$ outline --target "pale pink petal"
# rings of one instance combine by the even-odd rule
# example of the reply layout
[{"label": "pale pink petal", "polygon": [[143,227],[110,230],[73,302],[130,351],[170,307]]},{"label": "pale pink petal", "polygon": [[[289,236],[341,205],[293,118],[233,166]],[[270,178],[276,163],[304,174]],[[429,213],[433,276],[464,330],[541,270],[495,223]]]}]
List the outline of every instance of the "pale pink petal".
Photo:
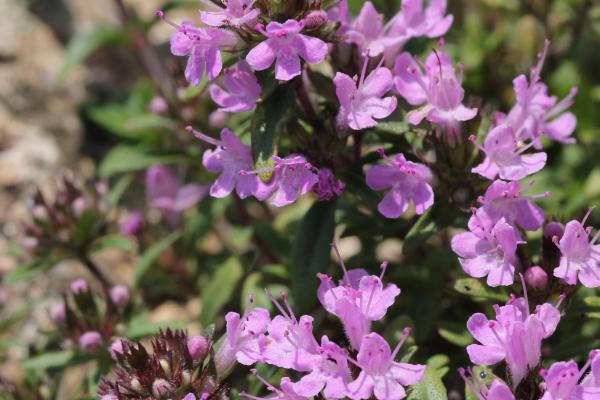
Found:
[{"label": "pale pink petal", "polygon": [[271,46],[270,40],[267,40],[260,43],[256,46],[247,54],[246,59],[247,63],[255,70],[263,70],[269,68],[273,63],[275,59],[276,54],[274,50]]}]

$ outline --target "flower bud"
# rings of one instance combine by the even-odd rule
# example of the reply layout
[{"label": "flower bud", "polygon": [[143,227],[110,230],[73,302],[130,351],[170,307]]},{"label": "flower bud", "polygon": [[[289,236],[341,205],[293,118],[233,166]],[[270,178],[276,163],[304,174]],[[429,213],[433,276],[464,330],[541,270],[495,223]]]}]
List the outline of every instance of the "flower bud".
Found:
[{"label": "flower bud", "polygon": [[561,238],[564,232],[564,228],[563,224],[556,222],[550,222],[545,226],[544,231],[544,238],[551,239],[554,237]]},{"label": "flower bud", "polygon": [[75,295],[84,293],[88,291],[89,290],[88,285],[86,280],[82,278],[80,278],[75,280],[70,283],[70,291]]},{"label": "flower bud", "polygon": [[164,98],[160,96],[154,96],[150,102],[148,106],[149,111],[156,114],[163,115],[167,113],[168,111],[168,104]]},{"label": "flower bud", "polygon": [[539,266],[532,266],[526,271],[525,276],[525,281],[527,285],[532,289],[537,290],[542,290],[546,287],[548,280],[548,276],[546,272]]},{"label": "flower bud", "polygon": [[215,129],[219,129],[223,128],[226,124],[228,119],[228,115],[226,112],[220,111],[213,111],[209,116],[208,123],[210,128]]},{"label": "flower bud", "polygon": [[129,303],[130,299],[130,295],[128,287],[124,285],[114,285],[110,290],[110,297],[113,303],[118,307],[125,307]]},{"label": "flower bud", "polygon": [[159,378],[154,381],[152,385],[152,393],[155,397],[160,398],[164,397],[168,395],[172,389],[171,385],[164,379]]},{"label": "flower bud", "polygon": [[119,400],[117,396],[113,394],[108,394],[101,396],[100,400]]},{"label": "flower bud", "polygon": [[208,351],[209,345],[208,340],[204,336],[200,335],[195,335],[188,339],[187,343],[187,347],[192,359],[197,360],[201,359],[205,357]]},{"label": "flower bud", "polygon": [[56,323],[61,323],[65,322],[66,318],[66,307],[64,303],[65,302],[63,302],[52,305],[49,312],[50,312],[50,316],[52,320]]},{"label": "flower bud", "polygon": [[130,236],[134,236],[138,234],[140,230],[143,223],[143,217],[142,213],[135,211],[137,212],[133,212],[120,222],[119,226],[119,230],[122,235]]},{"label": "flower bud", "polygon": [[115,359],[117,358],[117,355],[119,355],[123,354],[123,346],[122,339],[117,339],[112,342],[110,349],[111,356]]},{"label": "flower bud", "polygon": [[89,331],[82,334],[79,338],[79,345],[84,351],[91,352],[98,350],[103,345],[103,339],[100,333],[96,331]]},{"label": "flower bud", "polygon": [[305,18],[304,21],[304,25],[306,29],[312,29],[317,28],[325,24],[328,20],[328,16],[326,12],[322,10],[319,10],[310,12]]}]

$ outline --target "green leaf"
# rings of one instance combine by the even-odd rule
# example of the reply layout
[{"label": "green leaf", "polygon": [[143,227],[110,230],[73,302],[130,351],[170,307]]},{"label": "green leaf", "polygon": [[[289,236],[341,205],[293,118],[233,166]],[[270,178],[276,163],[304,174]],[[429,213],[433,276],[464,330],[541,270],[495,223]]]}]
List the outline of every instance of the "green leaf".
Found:
[{"label": "green leaf", "polygon": [[233,257],[228,259],[217,269],[215,274],[210,281],[202,293],[203,303],[200,319],[203,326],[207,326],[211,324],[223,306],[229,302],[236,289],[237,285],[243,275],[243,268],[239,260]]},{"label": "green leaf", "polygon": [[335,223],[334,215],[336,207],[336,201],[316,202],[308,211],[299,225],[295,238],[292,242],[291,265],[292,292],[294,297],[295,305],[302,312],[309,310],[311,306],[315,304],[316,300],[315,292],[318,285],[317,272],[325,270],[330,260],[331,244],[333,239]]},{"label": "green leaf", "polygon": [[120,200],[123,195],[135,178],[135,174],[126,174],[121,177],[118,180],[111,188],[107,196],[109,202],[114,205],[118,204]]},{"label": "green leaf", "polygon": [[113,248],[120,249],[126,251],[133,251],[134,247],[132,240],[128,237],[116,234],[102,237],[93,243],[91,250],[92,253],[96,253],[104,250]]},{"label": "green leaf", "polygon": [[119,25],[101,25],[96,27],[93,31],[83,34],[74,36],[68,44],[65,59],[58,75],[59,79],[63,79],[74,66],[84,61],[95,51],[104,46],[111,44],[126,44],[128,41],[128,35]]},{"label": "green leaf", "polygon": [[1,320],[0,321],[0,334],[4,333],[4,332],[27,316],[31,308],[30,304],[20,307],[13,312],[8,316]]},{"label": "green leaf", "polygon": [[509,298],[507,294],[499,291],[495,291],[491,288],[485,285],[478,280],[473,278],[464,278],[456,280],[454,287],[455,290],[460,293],[476,299],[487,299],[502,302],[506,302]]},{"label": "green leaf", "polygon": [[473,339],[469,332],[465,329],[464,324],[455,324],[449,322],[443,323],[443,327],[438,329],[438,334],[443,338],[449,342],[463,348],[472,343]]},{"label": "green leaf", "polygon": [[409,253],[424,242],[428,238],[439,230],[437,222],[433,216],[432,209],[429,209],[426,213],[420,216],[415,224],[411,228],[405,237],[404,248]]},{"label": "green leaf", "polygon": [[25,369],[43,370],[53,368],[62,368],[83,362],[85,359],[79,356],[73,351],[57,351],[55,352],[49,352],[27,359],[22,363],[22,367]]},{"label": "green leaf", "polygon": [[436,369],[430,366],[427,366],[423,377],[420,382],[412,386],[411,387],[407,400],[448,400],[447,391]]},{"label": "green leaf", "polygon": [[152,140],[156,139],[162,131],[174,128],[174,126],[171,120],[160,116],[145,110],[142,111],[134,109],[128,104],[109,104],[109,105],[90,107],[87,112],[88,116],[95,122],[110,132],[125,139]]},{"label": "green leaf", "polygon": [[18,267],[9,273],[4,279],[4,283],[7,285],[13,285],[24,281],[29,279],[38,273],[45,271],[49,269],[55,264],[55,260],[48,258],[43,258]]},{"label": "green leaf", "polygon": [[[495,379],[500,379],[494,375],[491,368],[484,366],[473,366],[472,369],[478,380],[488,388]],[[473,393],[473,391],[467,386],[465,386],[465,400],[479,400],[480,397]]]},{"label": "green leaf", "polygon": [[266,99],[258,104],[254,113],[251,126],[251,143],[252,151],[255,162],[258,167],[264,167],[269,162],[272,155],[275,154],[277,141],[278,137],[284,133],[286,124],[291,120],[294,114],[295,104],[295,95],[291,84],[282,84],[275,89]]},{"label": "green leaf", "polygon": [[167,249],[181,237],[181,231],[177,230],[154,244],[145,251],[141,256],[136,266],[134,273],[134,285],[137,286],[145,274],[154,263],[155,260],[159,257],[161,253]]},{"label": "green leaf", "polygon": [[151,336],[159,332],[160,329],[168,328],[175,329],[184,329],[187,324],[183,321],[174,321],[152,322],[149,318],[148,312],[141,312],[133,316],[128,325],[127,334],[127,339],[136,340],[145,337]]},{"label": "green leaf", "polygon": [[379,122],[375,128],[374,128],[376,132],[388,133],[393,134],[404,134],[409,131],[409,127],[407,123],[403,121],[402,122],[398,121],[388,121],[384,122]]},{"label": "green leaf", "polygon": [[183,157],[181,155],[169,154],[153,154],[148,150],[138,146],[119,145],[112,149],[106,156],[101,163],[99,168],[99,172],[102,177],[109,177],[117,173],[142,170],[147,168],[154,164],[169,164],[182,161]]},{"label": "green leaf", "polygon": [[589,296],[585,298],[584,299],[584,303],[589,306],[595,308],[600,308],[600,297],[596,296]]}]

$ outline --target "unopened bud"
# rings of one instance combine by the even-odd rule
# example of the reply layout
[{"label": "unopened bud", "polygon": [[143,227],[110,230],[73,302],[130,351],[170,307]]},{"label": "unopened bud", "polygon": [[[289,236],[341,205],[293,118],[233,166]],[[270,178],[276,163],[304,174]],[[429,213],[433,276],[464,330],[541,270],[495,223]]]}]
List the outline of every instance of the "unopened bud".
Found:
[{"label": "unopened bud", "polygon": [[142,226],[143,222],[143,214],[139,212],[133,212],[120,222],[119,227],[120,233],[127,236],[134,236],[138,234]]},{"label": "unopened bud", "polygon": [[117,396],[113,394],[108,394],[101,396],[100,400],[119,400]]},{"label": "unopened bud", "polygon": [[317,28],[325,24],[328,20],[328,16],[326,12],[322,10],[319,10],[310,12],[305,18],[304,21],[304,25],[306,29],[312,29]]},{"label": "unopened bud", "polygon": [[50,309],[50,316],[52,320],[56,323],[63,323],[66,319],[66,307],[63,301],[60,303],[54,304]]},{"label": "unopened bud", "polygon": [[148,106],[149,111],[155,114],[163,115],[167,113],[169,108],[168,104],[164,98],[160,96],[154,96],[150,102]]},{"label": "unopened bud", "polygon": [[110,290],[110,297],[113,303],[118,307],[125,307],[129,303],[130,299],[130,293],[128,287],[124,285],[114,285]]},{"label": "unopened bud", "polygon": [[553,237],[557,237],[559,239],[561,238],[564,232],[564,228],[563,224],[556,222],[550,222],[545,226],[544,231],[544,237],[552,240]]},{"label": "unopened bud", "polygon": [[208,341],[204,336],[200,335],[195,335],[188,339],[187,346],[189,352],[193,360],[198,360],[203,358],[207,355],[209,345]]},{"label": "unopened bud", "polygon": [[86,280],[82,278],[80,278],[75,280],[70,283],[70,291],[74,294],[81,294],[86,292],[89,290],[88,285]]},{"label": "unopened bud", "polygon": [[220,111],[213,111],[209,116],[208,123],[210,128],[214,129],[218,129],[223,128],[226,124],[228,119],[228,115],[226,112]]},{"label": "unopened bud", "polygon": [[538,290],[542,290],[546,287],[548,280],[548,276],[546,272],[539,266],[531,266],[526,272],[524,277],[526,283],[531,289]]},{"label": "unopened bud", "polygon": [[167,396],[172,389],[170,384],[164,379],[157,379],[153,382],[152,387],[152,393],[154,397],[161,398]]},{"label": "unopened bud", "polygon": [[116,359],[118,355],[122,355],[124,350],[123,351],[123,346],[122,339],[116,339],[111,345],[110,350],[111,356],[115,359]]},{"label": "unopened bud", "polygon": [[97,350],[101,347],[103,343],[103,339],[100,333],[96,331],[88,331],[81,335],[79,339],[79,344],[82,349],[88,352],[92,352]]}]

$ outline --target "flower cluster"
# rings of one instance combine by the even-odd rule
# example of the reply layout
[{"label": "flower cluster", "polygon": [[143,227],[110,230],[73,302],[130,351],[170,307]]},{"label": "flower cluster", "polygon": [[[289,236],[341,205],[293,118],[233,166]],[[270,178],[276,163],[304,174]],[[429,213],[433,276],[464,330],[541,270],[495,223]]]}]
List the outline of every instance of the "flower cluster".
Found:
[{"label": "flower cluster", "polygon": [[[425,366],[394,361],[410,332],[409,328],[404,329],[402,338],[393,350],[381,335],[371,331],[371,322],[381,320],[400,293],[400,289],[394,284],[383,285],[382,279],[387,266],[384,262],[381,276],[369,275],[363,269],[344,270],[343,277],[337,285],[330,276],[319,274],[321,282],[317,295],[323,307],[330,313],[340,319],[349,344],[347,349],[337,344],[324,335],[318,341],[313,332],[313,317],[307,315],[295,316],[285,293],[281,293],[282,304],[268,291],[269,297],[280,313],[271,319],[268,310],[259,307],[251,308],[252,298],[243,316],[233,312],[226,314],[227,328],[226,337],[215,356],[217,372],[222,375],[231,367],[235,360],[243,365],[252,365],[258,362],[297,372],[304,375],[296,382],[285,376],[281,382],[281,388],[276,388],[264,381],[268,389],[279,398],[308,399],[321,393],[326,397],[336,399],[348,397],[354,400],[367,399],[373,396],[380,400],[399,399],[406,397],[405,386],[418,383],[424,374]],[[254,396],[243,393],[246,398],[258,399]]]},{"label": "flower cluster", "polygon": [[189,400],[210,399],[218,399],[223,398],[223,385],[219,383],[211,371],[211,355],[212,342],[204,336],[196,336],[188,337],[185,332],[178,330],[172,331],[168,329],[151,338],[151,352],[144,345],[126,340],[115,341],[111,347],[111,353],[117,364],[116,378],[103,378],[99,385],[98,390],[101,400],[156,399]]},{"label": "flower cluster", "polygon": [[79,348],[86,352],[91,353],[105,349],[113,336],[117,333],[117,325],[124,320],[130,309],[130,293],[128,287],[123,285],[117,285],[110,288],[103,298],[95,294],[90,288],[86,280],[80,278],[72,281],[69,287],[69,296],[65,295],[62,302],[54,304],[49,311],[52,319],[60,330],[62,336],[78,344]]}]

